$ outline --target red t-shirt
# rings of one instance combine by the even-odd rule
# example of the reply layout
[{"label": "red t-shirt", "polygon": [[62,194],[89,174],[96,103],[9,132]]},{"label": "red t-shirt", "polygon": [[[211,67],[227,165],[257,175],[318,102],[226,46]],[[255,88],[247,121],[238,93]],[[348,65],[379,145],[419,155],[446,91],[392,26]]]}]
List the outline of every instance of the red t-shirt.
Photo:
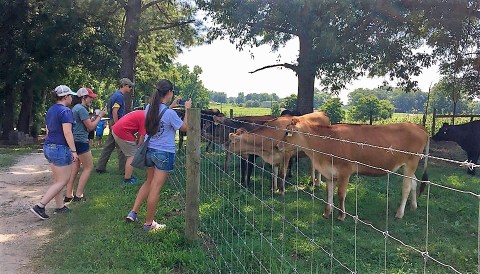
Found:
[{"label": "red t-shirt", "polygon": [[135,141],[136,139],[135,134],[144,135],[146,134],[145,123],[145,110],[137,110],[129,113],[120,118],[112,127],[112,130],[115,135],[121,139],[127,141]]}]

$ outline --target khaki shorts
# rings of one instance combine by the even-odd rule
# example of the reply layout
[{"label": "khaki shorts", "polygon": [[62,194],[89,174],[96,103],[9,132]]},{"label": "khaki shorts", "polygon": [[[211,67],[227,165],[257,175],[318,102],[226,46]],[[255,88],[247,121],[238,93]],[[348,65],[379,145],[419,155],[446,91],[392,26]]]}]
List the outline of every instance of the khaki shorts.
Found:
[{"label": "khaki shorts", "polygon": [[130,157],[134,156],[138,146],[137,146],[136,142],[130,141],[126,141],[122,139],[117,136],[112,132],[113,138],[114,136],[115,141],[120,148],[123,153],[126,157]]}]

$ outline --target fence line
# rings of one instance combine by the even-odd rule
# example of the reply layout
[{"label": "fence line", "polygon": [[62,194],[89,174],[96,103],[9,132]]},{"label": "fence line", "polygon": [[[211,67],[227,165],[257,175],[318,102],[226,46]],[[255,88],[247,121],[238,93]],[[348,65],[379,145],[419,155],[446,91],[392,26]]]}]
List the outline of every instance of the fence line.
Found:
[{"label": "fence line", "polygon": [[[339,227],[348,229],[348,222],[337,223],[332,213],[330,220],[330,243],[327,247],[315,227],[326,223],[321,219],[317,220],[317,215],[313,209],[329,202],[316,194],[314,187],[312,191],[300,186],[299,161],[297,161],[297,175],[293,181],[285,180],[289,188],[295,190],[295,199],[291,202],[284,197],[280,199],[270,191],[270,195],[264,195],[264,183],[260,183],[261,193],[256,193],[258,186],[243,187],[239,179],[236,163],[242,157],[236,154],[232,160],[233,172],[224,171],[220,162],[225,150],[221,145],[214,145],[214,152],[202,154],[201,173],[201,204],[210,204],[210,217],[200,216],[200,236],[209,251],[218,273],[235,273],[240,269],[247,272],[274,273],[279,269],[287,272],[304,273],[297,264],[303,264],[299,257],[303,254],[301,242],[310,247],[310,272],[326,271],[323,262],[314,259],[318,255],[315,250],[321,251],[329,260],[329,272],[341,269],[350,273],[358,273],[359,269],[365,269],[357,251],[363,244],[357,241],[367,227],[383,238],[383,268],[385,272],[391,267],[388,263],[391,258],[389,251],[393,242],[417,254],[423,261],[423,271],[427,272],[430,266],[429,262],[433,262],[456,274],[462,272],[438,255],[429,253],[430,241],[430,228],[438,228],[438,224],[432,224],[430,219],[431,209],[431,186],[448,191],[480,198],[478,193],[449,186],[429,180],[426,193],[425,240],[423,249],[407,242],[391,231],[396,224],[388,222],[391,217],[389,211],[391,175],[404,178],[403,174],[387,171],[386,190],[386,208],[384,230],[373,223],[360,217],[359,202],[360,179],[357,171],[354,181],[355,199],[354,213],[344,212],[354,221],[353,266],[342,259],[344,254],[337,252],[335,243]],[[305,202],[309,196],[311,200],[310,215],[306,219],[302,217],[303,212],[298,205]],[[476,223],[477,245],[477,271],[480,263],[480,215]],[[254,163],[255,170],[261,172],[261,178],[274,176],[268,167]],[[398,150],[345,140],[334,140],[340,142],[353,143],[362,147],[367,146],[392,152],[403,152]],[[284,237],[274,237],[275,230],[274,219],[283,226],[279,231]],[[432,156],[428,157],[461,165],[466,163]],[[290,219],[289,212],[292,203],[297,205],[294,217]],[[292,259],[292,255],[288,256],[290,245],[295,246],[296,259]],[[182,176],[175,184],[182,192]],[[266,232],[262,224],[271,220],[270,227]],[[264,258],[264,251],[270,251],[269,258]],[[327,155],[334,158],[350,161],[333,155]],[[309,217],[310,226],[303,225]],[[257,210],[261,212],[259,218],[254,214]],[[290,235],[297,240],[287,241]],[[341,209],[332,204],[333,209],[337,211]],[[351,161],[356,164],[368,166],[367,164]],[[472,164],[468,166],[474,168],[480,166]],[[426,156],[413,153],[422,158]],[[480,211],[479,202],[477,216]],[[281,265],[276,267],[275,262]],[[215,208],[220,210],[215,213]],[[311,231],[305,230],[310,227]]]}]

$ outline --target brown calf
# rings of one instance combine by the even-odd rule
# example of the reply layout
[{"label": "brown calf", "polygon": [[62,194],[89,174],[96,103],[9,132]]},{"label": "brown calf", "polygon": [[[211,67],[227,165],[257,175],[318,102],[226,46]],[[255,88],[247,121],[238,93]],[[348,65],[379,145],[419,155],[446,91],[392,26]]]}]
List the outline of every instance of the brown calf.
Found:
[{"label": "brown calf", "polygon": [[[286,131],[287,126],[291,124],[293,117],[289,116],[275,118],[250,131],[243,130],[239,130],[235,133],[230,133],[229,137],[230,141],[229,146],[229,151],[242,155],[249,154],[253,154],[259,156],[266,162],[272,165],[273,173],[272,188],[275,193],[277,189],[278,176],[279,170],[282,177],[280,194],[284,194],[285,188],[285,179],[287,172],[287,166],[291,158],[297,154],[296,149],[286,150],[282,149],[278,150],[278,144],[283,141]],[[316,124],[329,125],[329,118],[322,112],[317,112],[296,118],[310,124]],[[315,170],[312,165],[312,179],[315,183]]]}]

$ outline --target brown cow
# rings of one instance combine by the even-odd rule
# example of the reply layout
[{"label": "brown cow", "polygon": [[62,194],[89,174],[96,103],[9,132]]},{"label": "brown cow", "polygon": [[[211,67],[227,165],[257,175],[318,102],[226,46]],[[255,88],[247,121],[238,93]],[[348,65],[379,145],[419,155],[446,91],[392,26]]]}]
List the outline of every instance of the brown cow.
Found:
[{"label": "brown cow", "polygon": [[[385,175],[390,171],[395,171],[403,166],[403,174],[402,201],[396,213],[396,218],[402,218],[409,193],[411,193],[411,209],[417,209],[416,194],[416,183],[415,172],[422,152],[426,149],[427,156],[429,139],[426,130],[422,126],[410,123],[402,123],[376,126],[368,125],[361,125],[341,124],[329,126],[321,126],[311,125],[294,118],[291,125],[287,127],[290,133],[285,136],[286,146],[297,145],[307,154],[314,163],[316,169],[327,178],[327,203],[323,214],[327,219],[331,214],[333,202],[333,191],[336,182],[338,186],[339,205],[340,211],[338,220],[345,220],[345,200],[348,182],[351,175],[355,173],[371,176],[380,176]],[[422,180],[428,180],[425,160],[424,172]]]},{"label": "brown cow", "polygon": [[[285,189],[285,179],[287,171],[287,166],[291,158],[297,154],[296,149],[284,150],[278,150],[278,144],[283,141],[286,131],[287,126],[291,124],[293,117],[287,116],[285,117],[279,117],[264,124],[250,131],[240,130],[235,133],[230,133],[229,137],[230,141],[229,147],[229,151],[242,155],[249,154],[253,154],[259,156],[266,162],[272,165],[273,173],[273,177],[272,188],[275,193],[277,186],[279,170],[282,176],[281,181],[281,193],[283,196]],[[296,118],[312,124],[330,125],[329,118],[322,112],[317,112]],[[315,170],[312,165],[312,179],[315,184]]]}]

